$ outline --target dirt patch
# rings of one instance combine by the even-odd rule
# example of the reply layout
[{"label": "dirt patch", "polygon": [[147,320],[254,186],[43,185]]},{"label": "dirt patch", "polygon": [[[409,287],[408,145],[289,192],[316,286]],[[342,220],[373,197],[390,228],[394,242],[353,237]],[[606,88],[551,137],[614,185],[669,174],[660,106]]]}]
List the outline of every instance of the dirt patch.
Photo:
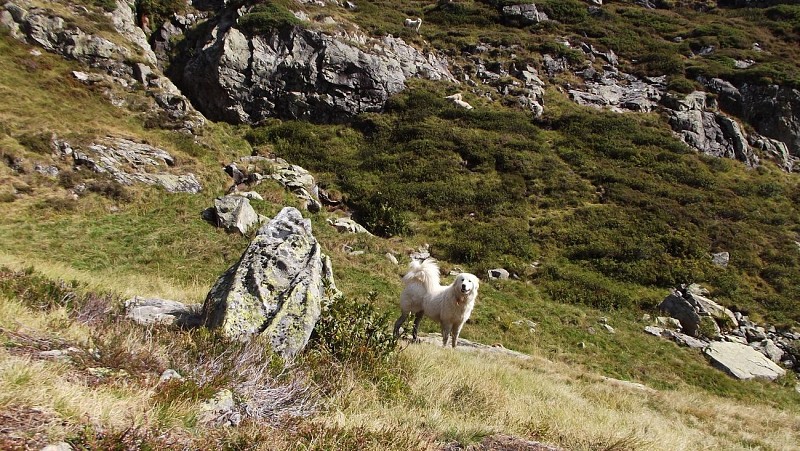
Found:
[{"label": "dirt patch", "polygon": [[9,405],[0,411],[0,449],[7,450],[39,450],[49,443],[47,432],[48,428],[57,424],[66,424],[54,414],[38,408],[18,405]]}]

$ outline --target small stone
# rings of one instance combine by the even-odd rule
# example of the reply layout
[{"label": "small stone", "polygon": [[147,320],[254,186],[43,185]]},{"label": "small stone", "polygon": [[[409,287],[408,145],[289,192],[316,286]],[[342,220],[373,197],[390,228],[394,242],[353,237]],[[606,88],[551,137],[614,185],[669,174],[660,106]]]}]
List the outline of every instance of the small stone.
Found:
[{"label": "small stone", "polygon": [[392,264],[397,265],[399,264],[398,259],[391,253],[387,252],[385,255],[386,257]]},{"label": "small stone", "polygon": [[663,332],[664,332],[664,329],[658,327],[652,326],[646,326],[644,329],[645,332],[655,336],[657,337],[661,337]]},{"label": "small stone", "polygon": [[41,451],[72,451],[73,449],[71,445],[69,443],[65,442],[61,442],[54,444],[50,444],[42,448]]},{"label": "small stone", "polygon": [[173,369],[166,369],[161,375],[159,379],[159,383],[162,383],[172,379],[181,380],[185,379],[175,370]]},{"label": "small stone", "polygon": [[502,268],[494,268],[496,269],[491,269],[488,271],[488,275],[489,279],[497,279],[504,280],[508,279],[510,275],[508,271]]},{"label": "small stone", "polygon": [[615,334],[615,329],[611,326],[607,324],[603,324],[603,326],[607,332],[611,334]]}]

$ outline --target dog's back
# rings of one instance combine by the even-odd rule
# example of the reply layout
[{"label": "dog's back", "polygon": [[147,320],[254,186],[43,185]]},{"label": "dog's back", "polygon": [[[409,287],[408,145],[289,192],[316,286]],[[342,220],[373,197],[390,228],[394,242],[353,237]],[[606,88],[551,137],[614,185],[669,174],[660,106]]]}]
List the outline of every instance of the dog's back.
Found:
[{"label": "dog's back", "polygon": [[425,296],[432,292],[437,290],[440,285],[440,281],[439,268],[436,260],[428,258],[423,261],[413,260],[409,265],[409,271],[403,276],[404,289],[401,294],[400,299],[400,306],[402,311],[406,313],[416,313],[423,310]]}]

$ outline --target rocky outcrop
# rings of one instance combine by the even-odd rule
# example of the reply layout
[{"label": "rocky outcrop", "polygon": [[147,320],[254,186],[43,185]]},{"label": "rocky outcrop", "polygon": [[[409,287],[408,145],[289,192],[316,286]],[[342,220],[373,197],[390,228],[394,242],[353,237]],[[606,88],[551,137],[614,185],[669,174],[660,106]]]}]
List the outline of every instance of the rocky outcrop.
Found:
[{"label": "rocky outcrop", "polygon": [[175,159],[165,150],[124,138],[106,137],[86,146],[77,147],[73,149],[71,145],[65,141],[55,142],[64,158],[72,158],[75,166],[87,168],[97,173],[107,174],[116,181],[124,185],[132,185],[136,183],[162,186],[167,192],[177,192],[198,193],[203,189],[193,173],[176,174],[172,172],[177,165]]},{"label": "rocky outcrop", "polygon": [[716,103],[709,100],[707,94],[701,91],[696,91],[681,99],[672,96],[664,98],[664,103],[668,108],[669,124],[686,144],[707,155],[719,157],[736,159],[751,167],[757,166],[759,161],[757,156],[753,153],[738,123],[729,117],[717,111]]},{"label": "rocky outcrop", "polygon": [[711,360],[713,365],[721,369],[736,378],[746,380],[757,378],[771,381],[785,375],[786,371],[769,359],[751,347],[741,344],[729,342],[713,342],[704,350],[704,354]]},{"label": "rocky outcrop", "polygon": [[300,166],[291,164],[280,158],[270,158],[259,156],[240,157],[238,164],[234,162],[226,166],[224,170],[234,180],[229,192],[235,192],[244,187],[256,185],[266,179],[272,179],[299,198],[303,203],[306,210],[315,213],[323,209],[319,193],[319,188],[312,174]]},{"label": "rocky outcrop", "polygon": [[[172,82],[157,69],[151,69],[156,63],[156,57],[148,45],[143,31],[136,26],[131,7],[133,0],[117,0],[117,9],[107,15],[121,37],[125,38],[123,43],[110,40],[98,34],[87,33],[76,25],[69,17],[61,17],[49,9],[36,7],[25,8],[10,1],[1,7],[0,19],[11,31],[11,35],[17,39],[80,62],[96,70],[94,74],[76,77],[80,81],[96,86],[111,85],[126,91],[131,91],[142,85],[153,100],[149,115],[157,121],[160,127],[193,131],[205,124],[205,118],[197,112]],[[126,106],[126,101],[107,87],[102,87],[102,92],[116,106]]]},{"label": "rocky outcrop", "polygon": [[245,339],[258,335],[263,335],[276,352],[286,357],[294,356],[305,346],[320,314],[322,304],[333,295],[335,287],[329,258],[322,253],[318,242],[312,234],[310,221],[303,218],[299,211],[287,206],[266,225],[262,226],[238,262],[229,268],[216,282],[208,294],[203,307],[204,323],[211,328],[219,328],[225,336],[236,339]]},{"label": "rocky outcrop", "polygon": [[413,77],[454,81],[444,60],[431,53],[426,54],[390,35],[375,40],[356,33],[331,35],[297,26],[274,29],[263,34],[250,33],[237,27],[238,12],[229,9],[209,29],[209,33],[199,40],[180,77],[184,91],[209,118],[235,123],[256,123],[268,117],[311,120],[318,122],[336,122],[358,113],[382,110],[388,98],[404,89],[406,80]]}]

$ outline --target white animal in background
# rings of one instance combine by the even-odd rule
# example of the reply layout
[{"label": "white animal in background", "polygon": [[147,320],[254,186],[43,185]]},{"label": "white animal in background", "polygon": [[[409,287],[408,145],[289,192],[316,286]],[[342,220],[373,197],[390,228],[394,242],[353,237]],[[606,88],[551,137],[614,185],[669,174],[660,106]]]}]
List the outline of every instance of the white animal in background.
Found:
[{"label": "white animal in background", "polygon": [[408,28],[414,29],[417,33],[419,33],[422,22],[421,18],[414,19],[408,18],[407,17],[404,21],[404,26]]},{"label": "white animal in background", "polygon": [[449,96],[444,97],[449,100],[456,105],[466,109],[468,110],[472,110],[474,108],[470,104],[462,100],[462,95],[461,93],[457,93]]},{"label": "white animal in background", "polygon": [[464,323],[468,320],[474,307],[478,293],[479,281],[475,275],[468,273],[460,273],[452,284],[445,286],[440,285],[440,279],[439,268],[436,260],[429,258],[421,262],[416,259],[409,264],[409,270],[403,277],[404,288],[400,296],[401,315],[395,323],[394,328],[394,334],[399,336],[399,329],[412,312],[415,316],[412,337],[416,342],[418,327],[424,315],[440,323],[443,341],[443,347],[447,345],[448,337],[451,337],[453,349],[457,346],[457,341]]}]

